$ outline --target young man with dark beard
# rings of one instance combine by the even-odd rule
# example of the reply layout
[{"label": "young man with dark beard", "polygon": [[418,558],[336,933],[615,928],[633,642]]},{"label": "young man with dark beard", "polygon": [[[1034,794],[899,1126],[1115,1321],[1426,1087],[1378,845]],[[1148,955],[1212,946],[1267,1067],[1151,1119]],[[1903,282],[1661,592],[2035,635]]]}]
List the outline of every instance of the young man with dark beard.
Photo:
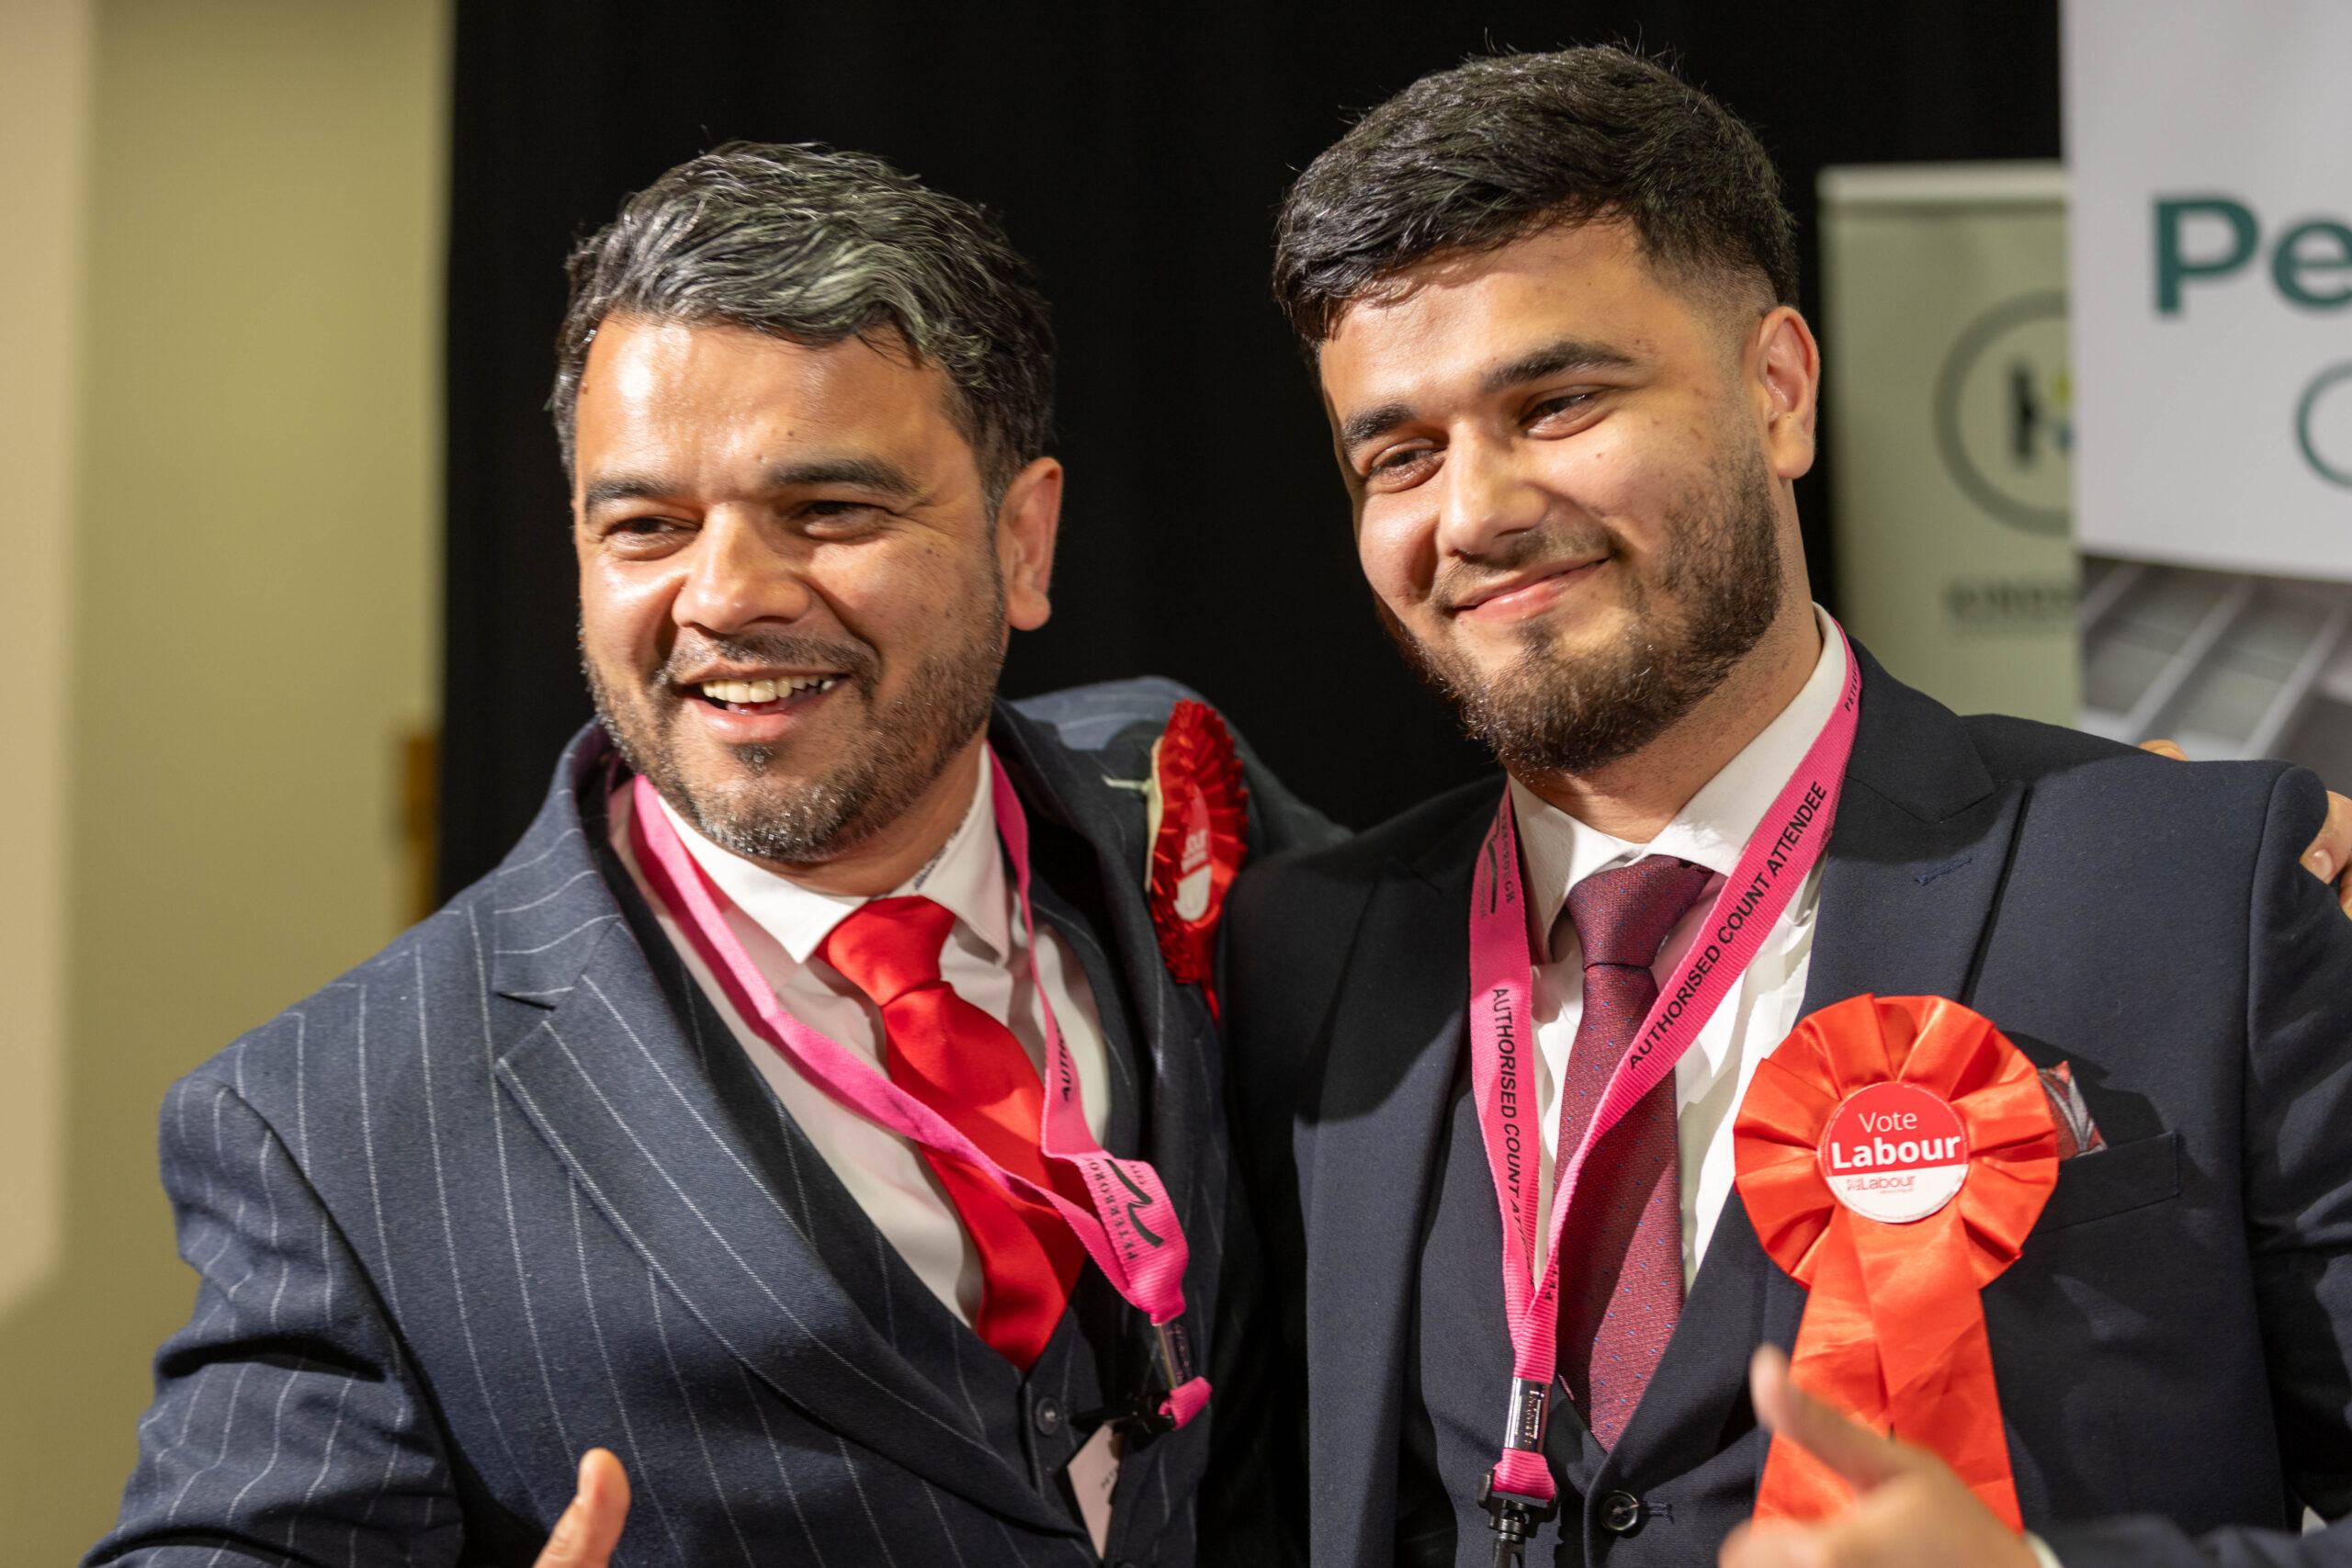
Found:
[{"label": "young man with dark beard", "polygon": [[[1756,137],[1706,96],[1620,51],[1485,59],[1422,80],[1374,110],[1301,175],[1281,212],[1275,289],[1317,365],[1365,570],[1385,624],[1505,769],[1340,846],[1262,863],[1243,874],[1227,925],[1232,1059],[1288,1329],[1313,1551],[1318,1566],[1531,1562],[2091,1564],[2339,1561],[2346,1540],[2286,1536],[2301,1509],[2352,1510],[2352,930],[2297,860],[2328,807],[2315,778],[2278,762],[2188,768],[2067,730],[2001,717],[1960,718],[1894,679],[1810,601],[1792,484],[1814,461],[1818,351],[1798,311],[1792,223]],[[1891,1145],[1833,1201],[1841,1095],[1866,1089],[1966,1133]],[[1780,1356],[1792,1348],[1829,1395],[1903,1436],[1961,1434],[1968,1475],[1803,1399]]]},{"label": "young man with dark beard", "polygon": [[1253,1348],[1229,1328],[1257,1287],[1254,1233],[1230,1180],[1205,942],[1234,860],[1337,836],[1252,763],[1243,775],[1214,716],[1167,682],[1125,682],[1009,705],[994,696],[1009,635],[1045,622],[1063,476],[1049,446],[1054,362],[1044,301],[991,219],[868,157],[804,148],[731,146],[672,170],[575,254],[553,406],[572,477],[583,660],[601,718],[560,759],[543,812],[503,866],[371,961],[233,1045],[177,1086],[164,1113],[164,1171],[201,1287],[194,1320],[167,1344],[119,1527],[89,1560],[105,1564],[911,1564],[1228,1563],[1261,1560]]}]

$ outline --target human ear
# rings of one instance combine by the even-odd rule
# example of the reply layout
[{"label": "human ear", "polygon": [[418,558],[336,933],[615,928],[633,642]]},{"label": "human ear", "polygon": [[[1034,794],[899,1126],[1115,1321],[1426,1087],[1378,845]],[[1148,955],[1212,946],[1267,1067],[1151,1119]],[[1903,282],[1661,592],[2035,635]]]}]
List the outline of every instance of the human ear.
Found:
[{"label": "human ear", "polygon": [[1007,622],[1013,629],[1026,631],[1042,626],[1052,614],[1048,595],[1065,472],[1057,459],[1040,457],[1023,468],[1007,488],[998,513],[995,543],[1005,590]]},{"label": "human ear", "polygon": [[1766,314],[1751,340],[1750,380],[1763,435],[1768,464],[1776,479],[1792,481],[1810,469],[1815,459],[1820,367],[1819,347],[1801,313],[1783,305]]}]

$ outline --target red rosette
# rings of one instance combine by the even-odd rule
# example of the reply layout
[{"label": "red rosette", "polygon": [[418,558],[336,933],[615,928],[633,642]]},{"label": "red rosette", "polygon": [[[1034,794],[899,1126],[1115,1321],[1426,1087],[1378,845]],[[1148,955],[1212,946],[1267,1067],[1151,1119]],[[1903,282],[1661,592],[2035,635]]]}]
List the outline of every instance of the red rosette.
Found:
[{"label": "red rosette", "polygon": [[[2012,1530],[2021,1528],[1980,1292],[2016,1259],[2057,1179],[2057,1128],[2035,1067],[1987,1019],[1948,998],[1861,996],[1814,1012],[1758,1066],[1734,1125],[1736,1185],[1765,1251],[1809,1292],[1792,1357],[1793,1379],[1863,1425],[1935,1451]],[[1815,1519],[1841,1512],[1853,1499],[1848,1483],[1802,1449],[1773,1439],[1756,1502],[1756,1518]],[[1871,1154],[1858,1136],[1867,1105],[1880,1106]],[[1954,1157],[1966,1162],[1956,1187],[1945,1184]]]},{"label": "red rosette", "polygon": [[1150,805],[1149,906],[1164,961],[1178,983],[1201,985],[1215,1016],[1218,1007],[1212,985],[1216,935],[1227,891],[1247,853],[1248,793],[1232,737],[1216,710],[1189,698],[1177,703],[1153,751]]}]

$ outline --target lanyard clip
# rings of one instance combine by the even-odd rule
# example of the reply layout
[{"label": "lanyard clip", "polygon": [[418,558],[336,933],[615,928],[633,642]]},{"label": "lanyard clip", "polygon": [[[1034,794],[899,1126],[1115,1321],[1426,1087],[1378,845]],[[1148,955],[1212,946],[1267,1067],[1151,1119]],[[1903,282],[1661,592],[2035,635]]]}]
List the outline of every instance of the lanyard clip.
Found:
[{"label": "lanyard clip", "polygon": [[[1558,1515],[1557,1496],[1541,1497],[1502,1489],[1497,1483],[1498,1466],[1482,1479],[1479,1502],[1487,1511],[1496,1535],[1493,1568],[1523,1568],[1526,1549],[1539,1526]],[[1514,1376],[1505,1434],[1505,1450],[1541,1455],[1547,1420],[1549,1383]]]},{"label": "lanyard clip", "polygon": [[1075,1418],[1080,1428],[1089,1430],[1106,1422],[1120,1424],[1140,1438],[1175,1431],[1180,1420],[1162,1410],[1169,1395],[1193,1381],[1195,1372],[1187,1337],[1181,1317],[1155,1326],[1154,1360],[1166,1386],[1160,1390],[1141,1392],[1102,1408],[1079,1414]]},{"label": "lanyard clip", "polygon": [[1505,1444],[1507,1449],[1537,1453],[1542,1452],[1548,1417],[1549,1384],[1532,1380],[1514,1377],[1506,1427]]},{"label": "lanyard clip", "polygon": [[1558,1498],[1542,1499],[1496,1489],[1492,1470],[1482,1480],[1478,1500],[1490,1515],[1490,1525],[1497,1533],[1492,1562],[1494,1568],[1524,1568],[1526,1549],[1539,1526],[1558,1515]]},{"label": "lanyard clip", "polygon": [[1156,1348],[1160,1370],[1168,1390],[1173,1391],[1192,1381],[1195,1373],[1188,1338],[1181,1315],[1156,1326]]}]

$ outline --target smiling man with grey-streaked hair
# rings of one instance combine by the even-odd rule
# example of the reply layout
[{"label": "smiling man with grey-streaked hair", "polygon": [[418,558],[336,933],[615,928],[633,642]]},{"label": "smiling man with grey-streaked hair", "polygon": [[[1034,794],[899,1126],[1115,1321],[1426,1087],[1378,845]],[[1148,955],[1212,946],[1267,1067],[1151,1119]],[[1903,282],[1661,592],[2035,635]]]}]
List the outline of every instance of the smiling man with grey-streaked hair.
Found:
[{"label": "smiling man with grey-streaked hair", "polygon": [[[994,696],[1010,634],[1045,622],[1063,473],[1049,453],[1054,357],[1045,301],[994,220],[870,156],[809,147],[733,144],[671,170],[576,251],[552,406],[571,478],[582,658],[602,720],[572,740],[538,819],[499,870],[368,963],[241,1041],[175,1088],[164,1118],[164,1174],[201,1290],[195,1318],[167,1344],[120,1521],[92,1564],[629,1565],[1244,1563],[1287,1560],[1267,1496],[1255,1232],[1230,1172],[1218,1032],[1204,983],[1163,958],[1153,852],[1191,819],[1152,807],[1157,743],[1173,722],[1204,742],[1222,727],[1172,682],[1136,680],[1008,705]],[[1244,754],[1237,835],[1261,854],[1336,836]],[[1145,1248],[1181,1283],[1181,1316],[1142,1274]],[[1069,1206],[1085,1204],[1126,1250],[1093,1249]],[[1099,1201],[1070,1150],[1131,1186]]]}]

